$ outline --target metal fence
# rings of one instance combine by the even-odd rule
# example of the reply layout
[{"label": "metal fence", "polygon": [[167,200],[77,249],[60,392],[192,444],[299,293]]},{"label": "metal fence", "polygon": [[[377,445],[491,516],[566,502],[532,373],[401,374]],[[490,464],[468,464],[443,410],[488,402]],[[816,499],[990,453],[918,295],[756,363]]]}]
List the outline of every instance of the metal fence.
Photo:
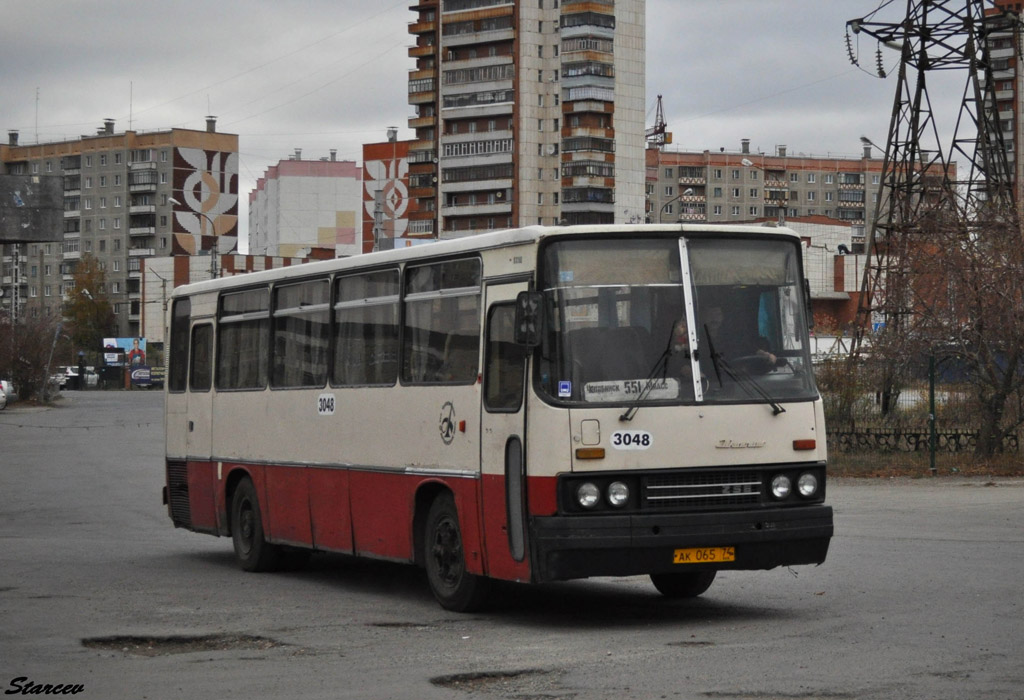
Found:
[{"label": "metal fence", "polygon": [[[974,458],[981,426],[977,387],[962,366],[925,356],[901,361],[898,375],[893,372],[892,364],[870,359],[851,363],[845,358],[828,359],[816,366],[816,376],[824,401],[830,462],[835,467],[849,471],[879,472],[895,468],[910,472],[934,473],[937,469],[956,471],[958,466]],[[1002,454],[1021,455],[1019,433],[1011,433],[1002,441]],[[1017,421],[1022,407],[1018,401],[1008,401],[1005,421]]]}]

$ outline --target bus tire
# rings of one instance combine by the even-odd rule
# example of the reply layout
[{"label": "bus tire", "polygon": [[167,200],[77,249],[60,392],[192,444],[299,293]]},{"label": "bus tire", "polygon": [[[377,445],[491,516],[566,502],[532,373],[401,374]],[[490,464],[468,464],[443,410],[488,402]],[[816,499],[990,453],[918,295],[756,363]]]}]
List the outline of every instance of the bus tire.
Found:
[{"label": "bus tire", "polygon": [[681,573],[651,574],[650,578],[656,589],[663,595],[670,598],[693,598],[699,596],[708,590],[716,576],[716,570]]},{"label": "bus tire", "polygon": [[263,572],[276,570],[280,566],[281,554],[280,548],[266,541],[262,522],[261,511],[254,485],[249,477],[245,477],[238,484],[233,494],[231,508],[231,532],[236,559],[243,570],[251,572]]},{"label": "bus tire", "polygon": [[431,591],[443,608],[458,612],[468,612],[481,609],[488,593],[489,581],[484,577],[467,572],[466,563],[457,510],[452,495],[446,492],[437,496],[431,504],[425,525],[424,548],[424,562]]}]

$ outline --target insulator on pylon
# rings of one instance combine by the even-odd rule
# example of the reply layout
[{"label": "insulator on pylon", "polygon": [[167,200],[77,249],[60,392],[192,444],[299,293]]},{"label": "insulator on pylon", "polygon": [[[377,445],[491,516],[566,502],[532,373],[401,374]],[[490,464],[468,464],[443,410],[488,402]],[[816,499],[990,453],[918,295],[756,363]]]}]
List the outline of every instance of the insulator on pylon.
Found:
[{"label": "insulator on pylon", "polygon": [[883,79],[885,79],[887,74],[884,68],[882,54],[880,46],[876,50],[876,68],[878,76]]},{"label": "insulator on pylon", "polygon": [[852,65],[859,67],[859,64],[854,54],[852,44],[851,38],[847,29],[845,36],[845,40],[848,57]]}]

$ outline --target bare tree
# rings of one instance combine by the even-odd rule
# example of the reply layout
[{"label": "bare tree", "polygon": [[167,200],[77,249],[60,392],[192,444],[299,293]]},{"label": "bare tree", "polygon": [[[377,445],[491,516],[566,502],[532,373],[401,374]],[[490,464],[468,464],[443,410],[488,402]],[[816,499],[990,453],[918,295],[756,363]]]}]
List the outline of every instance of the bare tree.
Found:
[{"label": "bare tree", "polygon": [[891,344],[904,359],[911,350],[934,354],[938,360],[951,360],[964,371],[974,389],[978,413],[979,433],[976,455],[984,458],[1002,450],[1006,438],[1024,424],[1024,241],[1016,213],[1012,208],[993,206],[976,211],[971,218],[947,206],[935,208],[924,215],[905,252],[907,304],[903,323],[898,325]]},{"label": "bare tree", "polygon": [[56,343],[62,339],[58,337],[58,319],[50,317],[25,317],[13,325],[9,317],[0,317],[0,338],[5,339],[0,345],[0,377],[11,379],[17,387],[21,398],[26,399],[42,395],[48,379],[47,365]]}]

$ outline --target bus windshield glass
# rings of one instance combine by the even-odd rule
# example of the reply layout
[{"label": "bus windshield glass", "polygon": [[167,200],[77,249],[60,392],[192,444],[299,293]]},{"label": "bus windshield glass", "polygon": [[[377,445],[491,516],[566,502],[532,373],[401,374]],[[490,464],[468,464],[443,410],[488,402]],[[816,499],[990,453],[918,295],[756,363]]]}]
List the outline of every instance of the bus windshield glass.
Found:
[{"label": "bus windshield glass", "polygon": [[817,394],[811,373],[798,243],[787,238],[724,238],[578,239],[553,243],[544,249],[539,283],[545,299],[546,333],[538,361],[539,388],[551,401],[578,404],[649,404],[765,402],[815,399]]}]

